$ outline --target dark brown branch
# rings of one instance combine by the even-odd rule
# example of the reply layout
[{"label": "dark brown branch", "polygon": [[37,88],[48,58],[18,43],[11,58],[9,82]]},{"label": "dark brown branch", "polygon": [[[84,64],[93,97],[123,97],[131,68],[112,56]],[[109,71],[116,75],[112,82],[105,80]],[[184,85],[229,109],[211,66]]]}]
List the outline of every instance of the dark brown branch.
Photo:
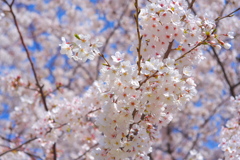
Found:
[{"label": "dark brown branch", "polygon": [[234,99],[236,95],[235,95],[233,86],[232,86],[230,81],[228,77],[225,69],[222,62],[221,61],[214,47],[211,46],[211,48],[217,61],[217,62],[221,68],[221,69],[223,73],[224,78],[226,81],[229,87],[229,90],[232,97],[233,95]]},{"label": "dark brown branch", "polygon": [[37,137],[35,137],[31,139],[16,147],[8,150],[0,154],[0,157],[8,153],[19,149],[23,146],[37,139]]},{"label": "dark brown branch", "polygon": [[30,56],[30,53],[24,41],[24,39],[21,32],[15,15],[13,11],[12,6],[14,2],[14,0],[13,0],[11,4],[9,4],[6,0],[2,0],[9,6],[10,12],[11,13],[13,17],[14,23],[18,32],[21,42],[25,50],[28,60],[30,63],[31,67],[35,80],[36,84],[39,89],[39,93],[40,93],[43,104],[46,111],[48,111],[47,103],[46,102],[46,98],[44,94],[43,88],[44,86],[40,84],[39,80],[38,79],[37,73],[35,69],[34,65]]},{"label": "dark brown branch", "polygon": [[[170,141],[170,139],[167,143],[167,153],[171,155],[173,151],[172,152]],[[169,126],[168,124],[167,129],[167,133],[168,137],[170,137],[171,131],[170,127]]]},{"label": "dark brown branch", "polygon": [[189,6],[189,10],[190,9],[192,8],[195,1],[196,0],[192,0],[192,1]]},{"label": "dark brown branch", "polygon": [[13,5],[15,0],[12,0],[11,4],[10,5],[11,8],[12,6]]},{"label": "dark brown branch", "polygon": [[7,142],[11,142],[11,140],[2,136],[0,136],[1,139],[7,141]]},{"label": "dark brown branch", "polygon": [[197,45],[185,53],[175,60],[176,61],[177,61],[183,58],[189,53],[201,45],[203,43],[198,43]]},{"label": "dark brown branch", "polygon": [[172,47],[174,40],[170,41],[172,42],[169,42],[168,48],[166,52],[165,51],[163,59],[169,58],[168,57],[172,49]]},{"label": "dark brown branch", "polygon": [[97,109],[90,111],[85,115],[88,115],[97,111],[101,110],[101,108],[97,108]]},{"label": "dark brown branch", "polygon": [[216,18],[215,21],[217,22],[225,18],[235,16],[233,14],[236,12],[240,10],[240,7],[238,8],[232,12],[225,16]]},{"label": "dark brown branch", "polygon": [[229,1],[227,0],[226,3],[220,13],[218,18],[216,18],[215,20],[216,24],[216,28],[217,28],[220,21],[221,20],[216,21],[220,16],[221,18],[223,15],[223,14],[227,7],[229,3]]},{"label": "dark brown branch", "polygon": [[193,7],[193,5],[196,0],[192,0],[191,3],[187,0],[186,0],[188,4],[188,9],[191,9],[195,16],[197,14]]},{"label": "dark brown branch", "polygon": [[237,83],[231,87],[234,89],[238,86],[240,85],[240,82]]},{"label": "dark brown branch", "polygon": [[151,153],[149,153],[147,154],[150,160],[154,160]]},{"label": "dark brown branch", "polygon": [[9,4],[7,1],[8,0],[3,0],[3,2],[5,2],[9,7],[13,7],[11,6],[13,5],[15,0],[11,0],[13,1]]},{"label": "dark brown branch", "polygon": [[175,60],[176,61],[177,61],[183,58],[189,53],[191,52],[198,47],[203,44],[208,40],[210,36],[207,36],[204,40],[198,43],[198,44],[188,51]]},{"label": "dark brown branch", "polygon": [[135,89],[138,90],[139,90],[143,84],[147,82],[147,80],[148,80],[153,77],[159,72],[157,70],[156,72],[146,78],[144,81],[140,82],[139,87]]},{"label": "dark brown branch", "polygon": [[140,35],[139,19],[139,15],[141,11],[138,6],[138,0],[135,0],[135,3],[134,3],[136,11],[136,15],[135,13],[134,16],[136,24],[137,33],[138,39],[138,47],[135,49],[137,49],[138,57],[137,65],[138,67],[138,75],[140,75],[141,69],[141,61],[142,57],[141,53],[141,49],[142,35]]},{"label": "dark brown branch", "polygon": [[[131,142],[131,135],[130,137],[131,130],[133,126],[133,125],[137,124],[137,125],[142,122],[145,118],[145,116],[147,115],[143,114],[142,113],[141,118],[138,122],[136,122],[129,124],[128,133],[126,136],[127,140],[129,141],[130,140]],[[133,120],[135,116],[135,115],[138,111],[135,109],[134,110],[132,114],[133,116]]]},{"label": "dark brown branch", "polygon": [[171,129],[169,125],[167,127],[167,134],[169,138],[169,140],[166,145],[167,145],[167,150],[166,151],[170,156],[172,160],[176,160],[175,159],[172,154],[174,150],[173,150],[170,142],[171,140]]},{"label": "dark brown branch", "polygon": [[53,160],[57,160],[57,156],[56,143],[54,143],[52,147],[53,153]]}]

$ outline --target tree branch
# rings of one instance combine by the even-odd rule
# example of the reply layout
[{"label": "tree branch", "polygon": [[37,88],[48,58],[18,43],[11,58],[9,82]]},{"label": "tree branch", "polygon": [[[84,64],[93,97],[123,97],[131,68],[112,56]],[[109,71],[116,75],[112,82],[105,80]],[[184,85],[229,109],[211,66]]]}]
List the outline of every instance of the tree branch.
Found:
[{"label": "tree branch", "polygon": [[13,0],[11,4],[9,4],[6,0],[2,0],[9,6],[10,10],[10,14],[11,13],[13,17],[14,23],[18,32],[21,42],[25,50],[28,60],[30,63],[31,67],[35,80],[36,84],[39,89],[39,93],[40,93],[43,104],[46,111],[48,111],[47,103],[46,102],[46,98],[44,94],[43,88],[44,86],[40,84],[40,83],[38,79],[37,73],[35,69],[34,65],[30,56],[29,50],[28,49],[24,41],[24,39],[21,32],[15,15],[13,11],[12,6],[14,2],[14,0]]},{"label": "tree branch", "polygon": [[172,154],[174,150],[172,149],[170,141],[171,139],[171,129],[169,125],[167,127],[167,134],[169,138],[167,139],[169,139],[167,143],[167,150],[166,151],[170,156],[172,160],[176,160],[175,159]]},{"label": "tree branch", "polygon": [[135,89],[138,90],[139,90],[143,84],[147,82],[147,80],[148,80],[153,77],[159,72],[157,70],[156,72],[146,78],[144,81],[140,82],[139,87]]},{"label": "tree branch", "polygon": [[56,143],[54,143],[52,147],[53,153],[53,160],[57,160],[57,156]]},{"label": "tree branch", "polygon": [[240,7],[238,8],[232,12],[225,16],[216,18],[215,21],[217,22],[225,18],[235,16],[233,14],[236,12],[240,10]]},{"label": "tree branch", "polygon": [[107,64],[103,64],[109,67],[111,67],[111,66],[107,60],[106,59],[104,55],[105,54],[99,53],[99,56],[103,58],[106,63]]},{"label": "tree branch", "polygon": [[188,9],[191,9],[195,16],[197,14],[193,7],[193,5],[196,0],[192,0],[191,3],[187,0],[186,0],[188,4]]},{"label": "tree branch", "polygon": [[203,44],[204,44],[204,43],[209,37],[208,35],[204,40],[200,42],[195,46],[191,49],[176,59],[175,61],[177,61],[183,58],[189,53],[191,52],[198,47]]},{"label": "tree branch", "polygon": [[138,67],[138,75],[140,75],[141,69],[141,61],[142,57],[141,53],[141,49],[142,35],[140,35],[139,19],[139,15],[141,11],[138,6],[138,0],[135,0],[135,1],[134,5],[135,3],[136,14],[134,14],[134,16],[136,24],[137,33],[138,39],[138,47],[135,49],[137,49],[138,57],[137,65]]},{"label": "tree branch", "polygon": [[11,152],[17,150],[23,146],[37,139],[37,137],[35,137],[31,139],[16,147],[8,150],[0,154],[0,157],[8,153],[9,152]]},{"label": "tree branch", "polygon": [[223,73],[223,75],[229,87],[229,90],[232,97],[233,95],[234,99],[236,95],[235,96],[234,89],[235,87],[232,86],[230,81],[226,73],[226,71],[223,65],[223,64],[220,59],[217,53],[216,52],[215,48],[211,46],[211,48],[218,63],[221,68],[221,69]]},{"label": "tree branch", "polygon": [[168,57],[172,49],[172,47],[174,40],[170,41],[172,42],[169,42],[168,48],[166,52],[165,51],[163,59],[169,58]]}]

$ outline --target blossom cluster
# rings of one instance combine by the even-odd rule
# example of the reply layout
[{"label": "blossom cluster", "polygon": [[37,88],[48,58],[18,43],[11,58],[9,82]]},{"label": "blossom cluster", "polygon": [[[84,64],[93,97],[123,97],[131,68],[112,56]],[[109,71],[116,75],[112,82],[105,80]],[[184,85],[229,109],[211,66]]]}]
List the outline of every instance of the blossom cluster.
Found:
[{"label": "blossom cluster", "polygon": [[[32,127],[31,133],[35,135],[38,139],[39,143],[46,148],[48,148],[55,143],[62,141],[66,142],[68,144],[79,146],[80,150],[76,153],[70,150],[67,152],[73,152],[70,157],[74,159],[81,155],[91,147],[97,144],[98,140],[98,134],[101,134],[97,131],[93,122],[93,118],[96,112],[99,110],[97,107],[102,106],[102,102],[98,101],[98,92],[95,92],[99,89],[97,84],[93,84],[84,95],[83,97],[79,98],[75,98],[70,102],[65,99],[60,104],[56,102],[52,102],[52,109],[46,115],[42,115],[41,117]],[[79,145],[83,143],[85,145]]]},{"label": "blossom cluster", "polygon": [[[100,73],[100,77],[97,83],[100,95],[99,100],[103,103],[97,107],[102,109],[97,114],[95,123],[99,130],[103,134],[98,147],[93,154],[95,158],[100,160],[109,159],[129,159],[130,157],[134,159],[149,159],[148,154],[152,151],[151,143],[158,135],[160,129],[168,124],[173,119],[173,115],[179,110],[184,109],[183,106],[196,95],[196,85],[192,77],[193,67],[191,66],[201,61],[203,57],[200,51],[197,47],[204,44],[209,44],[213,46],[217,37],[215,33],[215,22],[203,18],[201,19],[191,14],[187,8],[187,4],[182,1],[159,1],[150,1],[143,10],[142,9],[139,15],[140,34],[143,36],[131,47],[134,55],[138,56],[137,60],[137,64],[124,60],[124,54],[117,52],[112,57],[114,64],[110,64],[103,66]],[[63,43],[61,46],[61,51],[74,59],[83,61],[93,58],[79,52],[82,48],[82,44],[78,45],[74,43],[67,44],[63,38]],[[228,44],[219,43],[226,48],[230,48]],[[87,46],[91,48],[91,43],[86,40]],[[82,41],[82,35],[75,37]],[[71,55],[75,52],[75,56]],[[73,58],[77,56],[81,58]]]},{"label": "blossom cluster", "polygon": [[[176,68],[172,59],[167,59],[162,62],[159,59],[151,58],[150,61],[146,61],[140,65],[142,65],[141,75],[138,75],[137,65],[132,64],[128,61],[123,61],[109,67],[105,66],[101,71],[101,89],[102,95],[101,99],[105,102],[100,113],[97,118],[96,124],[104,135],[103,142],[100,143],[101,148],[96,150],[95,155],[100,159],[112,158],[113,159],[125,159],[129,157],[136,159],[148,159],[147,155],[151,150],[151,141],[157,137],[159,129],[168,124],[173,119],[173,114],[184,104],[196,94],[195,84],[190,77],[190,67],[185,67],[182,71]],[[140,83],[146,81],[147,78],[147,83]]]},{"label": "blossom cluster", "polygon": [[[224,48],[229,49],[231,45],[228,43],[222,41],[221,37],[225,36],[226,37],[233,38],[233,33],[231,32],[224,34],[220,35],[216,34],[216,26],[215,22],[211,20],[204,17],[200,18],[191,14],[189,10],[187,10],[187,5],[185,1],[159,1],[151,1],[141,12],[139,16],[140,20],[139,22],[142,28],[141,34],[143,35],[142,42],[141,52],[145,60],[146,60],[152,57],[158,57],[156,58],[164,57],[166,52],[169,52],[169,49],[175,50],[180,52],[185,53],[189,51],[195,46],[202,45],[210,45],[219,49],[223,46]],[[174,41],[175,43],[174,48],[169,48]]]},{"label": "blossom cluster", "polygon": [[233,104],[236,110],[236,114],[235,117],[234,117],[228,121],[227,122],[225,127],[222,127],[221,134],[221,141],[220,146],[224,152],[225,158],[229,160],[233,160],[240,159],[240,144],[239,140],[240,134],[240,107],[239,109],[240,103],[240,98],[239,96],[235,99],[237,100],[233,100]]},{"label": "blossom cluster", "polygon": [[[222,107],[228,100],[227,96],[237,94],[240,90],[236,87],[239,85],[238,66],[235,62],[238,57],[238,43],[231,40],[234,36],[233,32],[229,32],[232,28],[239,28],[238,17],[229,18],[226,24],[225,13],[233,13],[233,7],[239,5],[238,1],[234,0],[225,2],[217,0],[208,1],[200,0],[192,6],[185,0],[136,0],[135,4],[127,0],[81,1],[74,0],[44,1],[45,2],[22,0],[9,2],[4,0],[0,4],[0,20],[5,27],[0,27],[0,52],[1,57],[0,100],[4,104],[0,106],[0,155],[1,159],[95,159],[99,160],[164,159],[217,159],[221,157],[220,150],[214,150],[206,147],[207,138],[218,132],[219,122],[213,130],[214,113],[220,119],[228,118],[233,115],[231,107]],[[221,146],[226,159],[239,159],[239,108],[235,118],[231,119],[223,129],[221,135],[222,141]],[[67,55],[70,59],[60,55],[57,45],[62,34],[61,54]],[[206,12],[211,13],[210,17],[203,14],[201,8],[210,8]],[[75,35],[76,39],[72,41],[71,37],[72,33],[85,33]],[[229,49],[232,43],[236,51],[220,49]],[[240,31],[235,29],[237,39]],[[214,135],[213,140],[217,140],[219,135]],[[202,54],[203,45],[207,50]],[[26,45],[26,53],[21,47]],[[105,62],[101,67],[101,57]],[[99,55],[98,61],[93,59]],[[8,117],[2,117],[6,112]],[[71,59],[77,60],[73,64]],[[225,89],[228,84],[230,90]]]},{"label": "blossom cluster", "polygon": [[223,128],[221,133],[222,141],[220,145],[222,149],[224,152],[226,159],[231,160],[233,160],[240,159],[240,145],[239,141],[240,131],[240,121],[239,116],[238,118],[234,118],[228,121],[226,125],[227,126]]},{"label": "blossom cluster", "polygon": [[81,35],[83,34],[77,35],[76,33],[75,37],[76,37],[78,41],[75,43],[76,42],[67,43],[64,37],[62,37],[62,44],[60,44],[61,48],[61,51],[59,51],[63,54],[66,54],[69,58],[73,58],[75,60],[80,60],[84,62],[88,60],[93,60],[96,56],[100,54],[98,48],[102,46],[102,43],[97,39],[93,41],[90,41],[90,36],[88,35]]}]

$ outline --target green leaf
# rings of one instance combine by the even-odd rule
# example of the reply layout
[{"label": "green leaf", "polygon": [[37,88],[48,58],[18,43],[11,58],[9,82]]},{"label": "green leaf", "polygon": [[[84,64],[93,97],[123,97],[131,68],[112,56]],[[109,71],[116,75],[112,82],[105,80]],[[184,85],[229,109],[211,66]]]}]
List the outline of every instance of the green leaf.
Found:
[{"label": "green leaf", "polygon": [[73,35],[79,40],[81,40],[81,39],[78,34]]}]

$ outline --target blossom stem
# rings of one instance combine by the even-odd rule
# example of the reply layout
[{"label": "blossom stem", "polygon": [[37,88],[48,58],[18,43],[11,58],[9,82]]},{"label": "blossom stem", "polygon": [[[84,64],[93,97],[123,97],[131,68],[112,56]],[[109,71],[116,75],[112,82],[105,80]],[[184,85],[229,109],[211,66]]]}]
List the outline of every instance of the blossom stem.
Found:
[{"label": "blossom stem", "polygon": [[147,82],[147,80],[148,80],[153,77],[159,72],[157,70],[156,72],[146,78],[144,81],[140,82],[139,87],[135,89],[138,90],[139,90],[143,84]]},{"label": "blossom stem", "polygon": [[234,13],[240,10],[240,7],[238,8],[232,12],[225,16],[216,18],[215,21],[217,22],[225,18],[232,17]]},{"label": "blossom stem", "polygon": [[176,61],[177,61],[183,58],[189,53],[191,52],[198,47],[203,44],[208,40],[210,36],[207,36],[204,40],[200,42],[194,47],[185,53],[175,60]]},{"label": "blossom stem", "polygon": [[106,60],[105,56],[101,53],[99,53],[100,57],[102,57],[106,63],[105,65],[109,67],[111,67],[111,66],[107,60]]},{"label": "blossom stem", "polygon": [[198,47],[203,43],[201,42],[199,43],[194,47],[185,53],[175,60],[176,61],[177,61],[183,58],[189,53]]}]

